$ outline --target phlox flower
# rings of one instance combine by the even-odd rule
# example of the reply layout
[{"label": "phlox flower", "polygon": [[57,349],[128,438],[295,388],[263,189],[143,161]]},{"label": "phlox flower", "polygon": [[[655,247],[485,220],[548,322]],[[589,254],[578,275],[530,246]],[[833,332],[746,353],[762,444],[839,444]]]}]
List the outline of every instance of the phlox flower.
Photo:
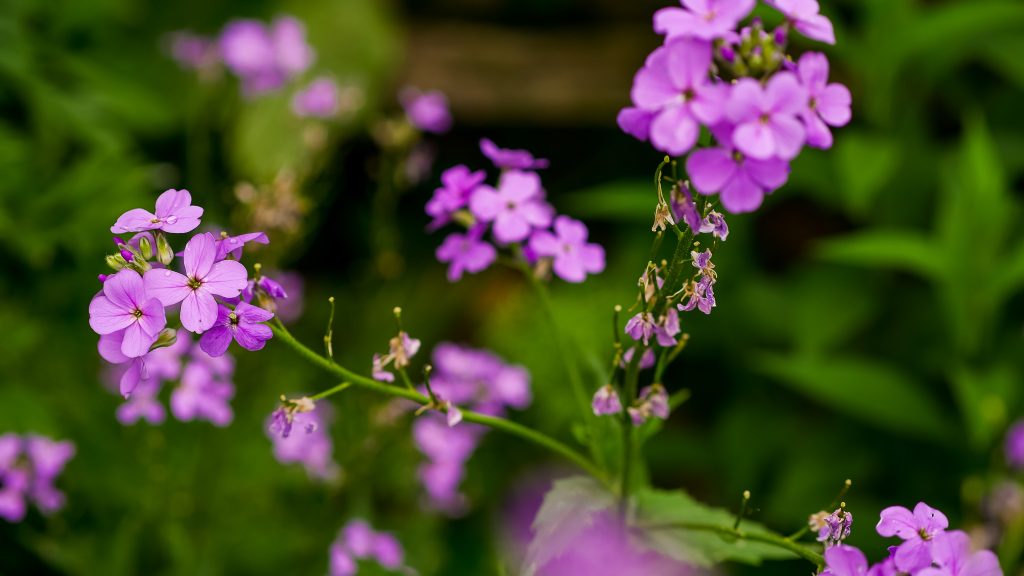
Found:
[{"label": "phlox flower", "polygon": [[809,97],[807,109],[802,114],[807,133],[807,141],[808,145],[824,149],[831,148],[833,140],[829,126],[838,127],[846,125],[851,120],[851,106],[852,98],[849,90],[846,86],[836,83],[828,83],[829,65],[827,57],[823,53],[809,52],[802,55],[797,64],[796,72]]},{"label": "phlox flower", "polygon": [[679,310],[684,311],[691,311],[694,309],[698,309],[705,314],[710,314],[712,308],[716,307],[716,302],[713,289],[714,281],[712,277],[708,276],[702,276],[699,281],[691,282],[687,285],[688,297],[687,301],[678,305]]},{"label": "phlox flower", "polygon": [[[653,52],[635,76],[631,93],[632,102],[637,109],[651,113],[649,136],[654,148],[673,155],[680,155],[693,148],[700,131],[700,124],[711,124],[719,121],[723,112],[721,104],[725,89],[724,85],[712,83],[707,76],[712,60],[711,45],[705,41],[689,39],[673,39]],[[638,134],[642,119],[631,111],[626,129],[631,134]]]},{"label": "phlox flower", "polygon": [[341,470],[333,458],[333,442],[326,427],[325,407],[317,404],[314,410],[305,412],[298,412],[293,415],[293,425],[303,433],[293,433],[285,437],[279,432],[271,428],[273,416],[268,416],[267,427],[267,434],[273,442],[273,452],[275,459],[284,464],[298,463],[302,465],[310,478],[328,481],[336,480]]},{"label": "phlox flower", "polygon": [[485,180],[486,176],[484,170],[472,171],[464,165],[457,165],[444,171],[441,176],[442,186],[436,189],[432,197],[425,207],[426,213],[434,219],[428,226],[428,230],[435,230],[448,223],[454,213],[467,207],[471,192]]},{"label": "phlox flower", "polygon": [[554,232],[543,230],[535,232],[530,239],[529,245],[538,256],[553,258],[553,272],[566,281],[576,283],[582,282],[588,274],[600,273],[605,267],[605,251],[599,244],[587,243],[588,229],[583,223],[566,216],[558,216],[554,222]]},{"label": "phlox flower", "polygon": [[452,127],[452,120],[446,96],[441,91],[421,91],[413,87],[406,87],[399,93],[399,100],[404,110],[409,123],[418,129],[427,132],[439,134],[447,132]]},{"label": "phlox flower", "polygon": [[549,160],[541,158],[536,158],[528,151],[520,149],[506,149],[498,147],[492,140],[485,138],[480,141],[480,150],[497,168],[505,170],[533,170],[544,169],[549,166]]},{"label": "phlox flower", "polygon": [[[218,377],[211,366],[201,361],[193,361],[185,367],[180,384],[171,395],[170,407],[175,418],[181,421],[206,420],[219,427],[227,426],[233,419],[233,412],[229,402],[235,392],[233,384]],[[206,353],[194,351],[194,355]]]},{"label": "phlox flower", "polygon": [[233,310],[219,304],[216,323],[201,336],[199,344],[203,351],[214,357],[223,355],[227,350],[233,338],[242,347],[250,351],[256,351],[263,348],[267,340],[271,339],[273,334],[270,328],[263,323],[273,318],[274,314],[262,308],[251,305],[240,301]]},{"label": "phlox flower", "polygon": [[106,342],[111,343],[120,338],[120,353],[127,358],[137,358],[145,355],[166,325],[166,318],[163,306],[156,295],[147,290],[142,277],[135,270],[126,269],[106,278],[102,292],[92,299],[89,305],[90,325],[93,330],[102,336],[110,335]]},{"label": "phlox flower", "polygon": [[703,148],[693,151],[686,160],[686,168],[695,189],[703,195],[720,194],[722,205],[731,213],[741,213],[756,210],[762,203],[765,195],[773,191],[785,183],[789,174],[789,164],[778,158],[759,160],[745,155],[733,149],[730,140],[731,127],[722,125],[712,132],[717,136],[725,134],[723,138],[719,138],[719,148]]},{"label": "phlox flower", "polygon": [[654,30],[670,39],[678,37],[690,37],[708,40],[726,37],[733,33],[740,21],[750,13],[755,4],[755,0],[681,0],[683,8],[671,7],[659,9],[654,15]]},{"label": "phlox flower", "polygon": [[252,242],[265,245],[269,244],[269,239],[264,232],[258,232],[246,233],[234,236],[230,236],[222,232],[221,236],[217,237],[216,242],[216,261],[224,260],[230,256],[236,260],[240,260],[242,255],[244,246],[248,243]]},{"label": "phlox flower", "polygon": [[200,218],[203,214],[203,208],[191,205],[191,196],[188,190],[181,190],[169,189],[160,195],[156,202],[156,210],[155,214],[142,209],[133,209],[121,215],[110,229],[112,233],[117,234],[155,230],[161,230],[168,233],[187,233],[198,227],[200,223]]},{"label": "phlox flower", "polygon": [[793,25],[795,29],[808,38],[830,44],[835,44],[835,39],[833,26],[830,20],[820,13],[820,8],[817,0],[765,0],[768,4],[783,13]]},{"label": "phlox flower", "polygon": [[453,233],[447,236],[435,253],[438,261],[449,264],[447,276],[449,281],[454,282],[458,281],[465,272],[475,274],[488,268],[497,259],[497,251],[493,245],[481,239],[485,227],[477,226],[464,233]]},{"label": "phlox flower", "polygon": [[211,233],[202,233],[194,236],[186,245],[183,258],[185,274],[165,269],[152,269],[145,274],[146,291],[156,297],[165,307],[182,302],[180,317],[183,327],[194,333],[204,333],[217,322],[218,306],[214,296],[229,298],[237,297],[247,284],[247,273],[245,267],[237,261],[229,260],[216,261],[216,241]]},{"label": "phlox flower", "polygon": [[1002,576],[1002,571],[998,559],[994,553],[988,550],[982,550],[972,553],[968,535],[961,530],[942,533],[936,536],[932,546],[932,555],[933,565],[918,571],[915,576]]},{"label": "phlox flower", "polygon": [[866,576],[868,569],[867,559],[859,549],[844,544],[840,544],[826,549],[824,553],[826,567],[821,576]]},{"label": "phlox flower", "polygon": [[774,158],[790,160],[797,156],[806,139],[805,128],[798,118],[806,112],[808,100],[807,92],[795,75],[789,72],[779,72],[774,75],[763,88],[758,81],[751,78],[742,78],[733,85],[726,107],[726,116],[735,126],[732,136],[732,142],[739,151],[752,158],[762,160]]},{"label": "phlox flower", "polygon": [[893,557],[896,568],[902,572],[913,573],[932,564],[932,541],[948,527],[948,520],[942,512],[932,508],[923,502],[919,502],[912,511],[900,506],[891,506],[881,511],[880,520],[875,528],[878,534],[885,537],[897,536],[905,541],[898,547]]},{"label": "phlox flower", "polygon": [[336,115],[339,109],[339,87],[336,81],[329,77],[318,77],[294,95],[291,102],[292,111],[299,117],[324,118],[330,118]]},{"label": "phlox flower", "polygon": [[233,21],[224,28],[219,39],[219,49],[226,67],[242,80],[243,92],[250,96],[277,89],[292,77],[306,70],[312,63],[315,57],[313,50],[306,42],[304,25],[294,17],[278,17],[269,27],[262,22],[246,19]]},{"label": "phlox flower", "polygon": [[497,189],[484,185],[477,187],[470,199],[470,210],[481,222],[493,222],[493,235],[501,243],[506,244],[526,240],[533,229],[544,228],[551,224],[553,209],[544,200],[544,195],[539,176],[534,172],[527,172],[509,169],[502,173]]}]

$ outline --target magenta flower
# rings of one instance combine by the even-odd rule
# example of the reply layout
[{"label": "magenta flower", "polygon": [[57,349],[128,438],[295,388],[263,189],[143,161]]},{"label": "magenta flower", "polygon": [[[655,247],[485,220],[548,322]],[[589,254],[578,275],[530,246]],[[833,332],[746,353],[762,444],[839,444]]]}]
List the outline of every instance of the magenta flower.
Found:
[{"label": "magenta flower", "polygon": [[23,437],[13,434],[0,435],[0,517],[10,522],[20,522],[27,512],[27,501],[32,501],[42,513],[49,514],[64,506],[65,495],[54,487],[55,480],[75,453],[75,445],[68,441],[55,441],[42,436],[30,435]]},{"label": "magenta flower", "polygon": [[315,79],[307,86],[296,93],[293,97],[291,103],[293,112],[299,117],[330,118],[336,115],[339,109],[339,88],[337,82],[329,77],[320,77]]},{"label": "magenta flower", "polygon": [[659,384],[654,384],[640,389],[639,396],[641,402],[647,412],[655,417],[664,420],[668,418],[670,413],[669,399],[666,388]]},{"label": "magenta flower", "polygon": [[494,142],[485,138],[480,141],[480,150],[497,168],[505,170],[534,170],[547,168],[549,164],[548,159],[536,158],[529,152],[521,149],[506,149],[498,147]]},{"label": "magenta flower", "polygon": [[722,114],[721,102],[724,98],[723,85],[714,84],[707,78],[712,58],[710,44],[703,41],[687,39],[676,39],[657,49],[648,58],[644,66],[635,76],[631,94],[632,101],[637,108],[653,115],[650,125],[650,140],[656,149],[674,155],[681,155],[692,148],[698,137],[701,123],[710,124],[717,122]]},{"label": "magenta flower", "polygon": [[313,411],[294,413],[292,424],[306,433],[295,433],[284,437],[270,428],[272,416],[268,417],[267,435],[273,441],[273,452],[275,459],[284,464],[297,463],[302,465],[310,478],[329,481],[334,480],[340,474],[340,468],[333,459],[333,442],[327,430],[323,406],[317,405]]},{"label": "magenta flower", "polygon": [[139,381],[137,386],[132,390],[129,398],[118,406],[116,413],[117,420],[123,425],[132,425],[143,419],[153,425],[161,425],[166,420],[166,410],[159,400],[158,396],[163,383],[158,379],[150,377]]},{"label": "magenta flower", "polygon": [[766,87],[762,87],[756,80],[749,78],[740,79],[733,87],[726,106],[726,114],[735,127],[732,136],[732,142],[739,151],[752,158],[763,160],[774,158],[790,160],[798,154],[806,138],[805,128],[798,118],[807,110],[808,94],[795,75],[789,72],[779,72],[770,79]]},{"label": "magenta flower", "polygon": [[725,241],[728,236],[729,229],[724,217],[721,213],[712,210],[703,221],[699,230],[702,233],[710,233],[715,237]]},{"label": "magenta flower", "polygon": [[119,383],[119,391],[123,397],[128,398],[133,392],[146,375],[146,367],[145,356],[129,357],[122,352],[125,330],[101,336],[98,345],[98,350],[101,357],[108,362],[118,365],[128,364],[118,377]]},{"label": "magenta flower", "polygon": [[138,232],[150,230],[162,230],[168,233],[184,233],[192,231],[199,226],[203,208],[191,205],[191,194],[186,190],[179,190],[169,189],[159,196],[156,203],[156,214],[151,213],[143,209],[132,209],[120,216],[110,229],[112,233],[118,234],[130,232]]},{"label": "magenta flower", "polygon": [[809,96],[808,105],[802,116],[806,128],[808,145],[824,149],[831,148],[833,141],[829,126],[838,127],[846,125],[851,120],[851,94],[846,86],[836,83],[828,84],[829,64],[827,57],[823,53],[809,52],[802,55],[797,65],[797,74]]},{"label": "magenta flower", "polygon": [[100,335],[110,335],[120,333],[121,344],[120,351],[126,358],[137,358],[145,355],[166,325],[166,319],[163,304],[156,298],[151,296],[145,287],[143,279],[138,273],[130,269],[124,269],[106,279],[103,285],[103,291],[90,302],[89,311],[91,328]]},{"label": "magenta flower", "polygon": [[535,173],[509,169],[503,172],[497,189],[484,185],[478,187],[473,193],[470,199],[470,211],[483,222],[493,222],[493,234],[498,241],[504,244],[522,241],[529,237],[531,230],[546,227],[552,222],[553,210],[544,200],[544,195],[539,176]]},{"label": "magenta flower", "polygon": [[211,233],[196,234],[186,245],[183,258],[186,275],[166,269],[152,269],[145,274],[145,289],[167,307],[182,302],[180,317],[184,328],[199,335],[213,326],[217,319],[218,309],[215,297],[236,298],[247,285],[247,271],[241,263],[231,260],[215,261],[217,251],[215,237]]},{"label": "magenta flower", "polygon": [[413,87],[406,87],[399,93],[399,100],[410,123],[418,129],[427,132],[439,134],[447,132],[452,127],[452,120],[446,96],[441,91],[421,91]]},{"label": "magenta flower", "polygon": [[906,508],[898,506],[889,507],[881,511],[880,520],[876,527],[878,534],[885,537],[897,536],[905,541],[897,549],[894,556],[895,566],[902,572],[913,573],[920,569],[931,565],[932,559],[931,545],[934,538],[948,527],[948,520],[943,513],[930,507],[923,502],[919,502],[912,512]]},{"label": "magenta flower", "polygon": [[576,283],[584,281],[587,275],[601,273],[605,267],[605,251],[599,244],[587,243],[588,230],[583,223],[566,216],[558,216],[554,222],[554,233],[544,230],[535,232],[530,239],[529,245],[538,256],[553,258],[553,271],[565,281]]},{"label": "magenta flower", "polygon": [[344,546],[338,543],[333,543],[329,549],[329,576],[356,576],[358,569],[356,562]]},{"label": "magenta flower", "polygon": [[242,80],[243,91],[249,96],[277,89],[292,77],[306,70],[313,62],[315,55],[305,40],[305,28],[301,22],[291,17],[279,17],[268,27],[257,20],[237,20],[228,24],[221,33],[219,47],[225,65]]},{"label": "magenta flower", "polygon": [[225,427],[233,421],[233,412],[229,402],[235,391],[232,383],[218,378],[209,365],[200,361],[193,361],[185,367],[180,384],[171,395],[170,405],[172,414],[181,421],[206,420],[219,427]]},{"label": "magenta flower", "polygon": [[593,396],[591,408],[595,416],[609,415],[621,413],[622,407],[618,394],[610,384],[606,384],[597,390]]},{"label": "magenta flower", "polygon": [[254,232],[231,236],[223,235],[216,240],[216,261],[225,260],[229,255],[236,260],[240,260],[242,255],[244,246],[248,243],[252,242],[265,245],[269,244],[269,239],[264,232]]},{"label": "magenta flower", "polygon": [[817,541],[822,542],[828,547],[835,545],[843,541],[850,535],[852,526],[852,514],[843,509],[837,509],[823,519],[820,527],[818,530]]},{"label": "magenta flower", "polygon": [[685,8],[668,7],[658,10],[654,16],[654,30],[670,39],[681,37],[692,37],[708,41],[729,36],[736,28],[740,21],[750,13],[755,4],[755,0],[680,0]]},{"label": "magenta flower", "polygon": [[1019,420],[1009,428],[1007,432],[1004,449],[1006,462],[1011,468],[1019,470],[1024,469],[1024,420]]},{"label": "magenta flower", "polygon": [[[645,370],[654,367],[656,360],[656,356],[653,348],[646,348],[641,356],[638,366],[640,370]],[[620,362],[620,367],[626,369],[629,363],[631,363],[636,351],[636,346],[632,346],[624,352]]]},{"label": "magenta flower", "polygon": [[438,261],[449,264],[447,276],[450,282],[457,282],[465,271],[474,274],[486,269],[494,262],[497,256],[496,249],[489,243],[479,238],[481,231],[470,230],[465,234],[454,233],[449,235],[437,249],[436,254]]},{"label": "magenta flower", "polygon": [[251,305],[240,301],[233,310],[223,305],[218,306],[217,318],[213,327],[203,333],[199,343],[202,350],[211,356],[215,357],[223,355],[227,350],[233,338],[240,346],[250,351],[256,351],[263,348],[267,340],[272,339],[273,333],[270,328],[263,323],[273,318],[274,314],[262,308]]},{"label": "magenta flower", "polygon": [[866,576],[868,569],[867,559],[859,549],[844,544],[840,544],[826,549],[824,553],[826,567],[820,576]]},{"label": "magenta flower", "polygon": [[629,107],[621,109],[617,116],[617,123],[621,130],[639,140],[645,141],[649,138],[650,132],[650,127],[655,115],[653,112],[635,107]]},{"label": "magenta flower", "polygon": [[486,177],[485,171],[481,170],[474,172],[464,165],[458,165],[444,171],[441,176],[442,187],[436,189],[430,201],[426,204],[425,212],[434,219],[428,226],[428,230],[435,230],[451,221],[452,215],[456,212],[467,207],[472,191],[484,181]]},{"label": "magenta flower", "polygon": [[356,559],[371,559],[387,570],[400,570],[403,566],[404,552],[400,543],[392,534],[385,532],[377,532],[365,521],[357,519],[349,522],[342,530],[338,537],[332,544],[330,550],[330,576],[350,576],[357,573]]},{"label": "magenta flower", "polygon": [[710,314],[711,310],[717,306],[713,290],[714,280],[709,276],[704,276],[697,282],[691,282],[689,286],[688,301],[678,305],[679,310],[684,311],[691,311],[694,309],[698,309],[705,314]]},{"label": "magenta flower", "polygon": [[179,31],[170,34],[170,55],[182,68],[192,70],[200,70],[208,68],[216,64],[217,56],[217,48],[212,39],[186,31]]},{"label": "magenta flower", "polygon": [[971,553],[970,537],[962,531],[952,531],[939,534],[935,537],[932,546],[932,558],[934,566],[927,567],[917,572],[915,576],[1002,576],[1002,571],[998,559],[994,553],[988,550],[982,550]]},{"label": "magenta flower", "polygon": [[677,342],[675,336],[680,330],[677,311],[673,308],[669,308],[665,315],[656,320],[651,312],[642,312],[637,314],[628,321],[625,327],[625,333],[637,341],[642,341],[645,346],[649,345],[650,339],[655,339],[659,345],[666,347],[674,346]]},{"label": "magenta flower", "polygon": [[[777,158],[761,160],[746,156],[733,150],[726,139],[719,139],[720,147],[696,149],[687,159],[686,168],[695,189],[703,195],[720,194],[723,206],[731,213],[740,213],[753,211],[761,205],[765,195],[773,191],[785,183],[789,174],[789,163]],[[717,135],[729,131],[729,126],[719,126],[713,132]]]},{"label": "magenta flower", "polygon": [[783,13],[793,25],[795,29],[808,38],[830,44],[835,44],[835,37],[832,23],[828,18],[820,14],[820,8],[816,0],[766,0],[767,3]]}]

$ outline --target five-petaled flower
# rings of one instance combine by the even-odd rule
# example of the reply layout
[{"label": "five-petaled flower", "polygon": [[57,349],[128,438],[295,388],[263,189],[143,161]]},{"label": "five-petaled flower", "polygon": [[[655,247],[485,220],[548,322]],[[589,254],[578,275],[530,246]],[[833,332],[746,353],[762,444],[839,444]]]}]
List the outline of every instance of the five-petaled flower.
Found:
[{"label": "five-petaled flower", "polygon": [[187,233],[198,227],[203,213],[203,208],[191,205],[191,194],[186,190],[179,190],[169,189],[159,196],[156,203],[156,210],[155,214],[142,209],[132,209],[122,215],[110,229],[112,233],[118,234],[130,232],[139,232],[151,230],[161,230],[168,233]]},{"label": "five-petaled flower", "polygon": [[891,506],[881,511],[880,520],[876,528],[879,535],[887,537],[896,536],[904,540],[894,554],[895,565],[901,572],[912,573],[931,564],[932,560],[931,548],[933,539],[948,527],[948,519],[942,512],[932,508],[923,502],[919,502],[912,512],[905,507]]},{"label": "five-petaled flower", "polygon": [[121,339],[120,352],[128,358],[137,358],[145,355],[166,325],[166,318],[163,306],[154,293],[147,290],[142,277],[135,270],[126,269],[108,277],[104,280],[102,292],[92,299],[89,307],[90,325],[94,331],[101,335],[108,335],[118,333]]},{"label": "five-petaled flower", "polygon": [[270,328],[263,323],[273,318],[274,314],[260,307],[250,305],[244,302],[239,302],[233,310],[223,305],[219,305],[216,322],[213,327],[206,331],[200,339],[200,347],[209,355],[215,357],[224,355],[233,339],[246,350],[255,351],[262,349],[267,341],[272,338],[273,334]]}]

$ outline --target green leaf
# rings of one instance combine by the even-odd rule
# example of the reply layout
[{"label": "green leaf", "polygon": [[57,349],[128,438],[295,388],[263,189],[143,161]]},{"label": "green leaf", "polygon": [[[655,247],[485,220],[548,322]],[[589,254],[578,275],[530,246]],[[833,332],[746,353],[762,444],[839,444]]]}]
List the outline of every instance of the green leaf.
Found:
[{"label": "green leaf", "polygon": [[567,550],[580,533],[588,527],[593,516],[598,513],[612,509],[616,505],[613,496],[596,481],[588,477],[571,477],[556,481],[551,489],[546,495],[532,526],[535,535],[527,550],[523,574],[527,576],[531,576],[549,561]]},{"label": "green leaf", "polygon": [[[676,523],[718,526],[731,529],[736,517],[727,510],[706,506],[682,491],[671,491],[645,490],[637,494],[637,525],[649,527],[642,532],[642,540],[653,549],[674,559],[700,566],[709,566],[726,561],[732,561],[758,565],[764,560],[778,560],[796,558],[794,553],[766,543],[728,537],[709,531],[667,526]],[[763,526],[753,521],[743,521],[741,528],[744,533],[757,534],[772,534]]]},{"label": "green leaf", "polygon": [[875,198],[894,174],[901,160],[900,148],[897,142],[884,136],[862,132],[844,133],[835,148],[834,159],[844,195],[846,208],[849,212],[861,217],[866,216]]},{"label": "green leaf", "polygon": [[657,200],[656,191],[650,180],[616,182],[559,195],[552,199],[559,205],[561,210],[583,219],[606,219],[624,221],[652,221]]},{"label": "green leaf", "polygon": [[824,242],[818,248],[818,254],[825,259],[836,262],[871,267],[888,267],[914,272],[926,278],[935,278],[940,276],[944,259],[927,238],[917,233],[900,231],[879,231],[857,233]]},{"label": "green leaf", "polygon": [[765,354],[758,358],[755,364],[757,370],[837,411],[847,414],[884,429],[928,439],[942,441],[952,437],[952,431],[948,425],[950,419],[931,395],[909,376],[893,366],[862,358],[842,356],[823,357],[817,356],[787,356],[775,354]]}]

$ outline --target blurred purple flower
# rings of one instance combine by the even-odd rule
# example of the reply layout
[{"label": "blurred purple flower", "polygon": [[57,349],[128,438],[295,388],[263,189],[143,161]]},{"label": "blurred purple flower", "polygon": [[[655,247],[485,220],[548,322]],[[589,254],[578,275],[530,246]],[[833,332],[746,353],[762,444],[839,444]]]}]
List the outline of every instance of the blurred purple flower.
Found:
[{"label": "blurred purple flower", "polygon": [[606,384],[597,390],[593,396],[591,408],[595,416],[609,415],[621,413],[622,409],[621,402],[616,391],[610,384]]},{"label": "blurred purple flower", "polygon": [[191,196],[188,190],[181,190],[169,189],[160,195],[156,202],[155,214],[142,209],[133,209],[121,215],[110,229],[112,233],[117,234],[155,230],[161,230],[168,233],[187,233],[198,227],[203,213],[203,208],[191,204]]},{"label": "blurred purple flower", "polygon": [[[654,367],[656,360],[656,356],[653,348],[646,348],[641,357],[638,367],[642,370],[648,369]],[[632,360],[636,351],[636,346],[632,346],[624,352],[619,366],[625,369]]]},{"label": "blurred purple flower", "polygon": [[481,226],[477,226],[463,234],[453,233],[447,236],[435,253],[438,261],[449,264],[447,276],[450,282],[457,282],[465,272],[475,274],[488,268],[497,259],[497,252],[494,246],[480,238],[485,228]]},{"label": "blurred purple flower", "polygon": [[214,357],[223,355],[227,350],[233,338],[243,348],[250,351],[257,351],[263,348],[267,340],[273,338],[273,331],[263,323],[273,318],[274,314],[262,308],[250,305],[244,302],[239,302],[233,311],[224,305],[219,305],[216,323],[201,336],[199,344],[203,351]]},{"label": "blurred purple flower", "polygon": [[807,92],[795,75],[789,72],[779,72],[772,76],[765,87],[752,78],[742,78],[733,85],[726,107],[726,115],[735,126],[732,135],[732,142],[739,151],[752,158],[762,160],[774,158],[789,160],[797,156],[805,141],[806,135],[804,126],[799,119],[807,110],[808,97]]},{"label": "blurred purple flower", "polygon": [[272,430],[273,417],[268,415],[267,434],[272,440],[274,457],[283,464],[298,463],[302,464],[310,478],[331,481],[339,476],[340,470],[332,456],[333,442],[327,431],[323,405],[317,405],[313,411],[294,413],[292,425],[304,433],[293,433],[284,438],[279,432]]},{"label": "blurred purple flower", "polygon": [[399,100],[410,123],[418,129],[427,132],[439,134],[447,132],[452,127],[452,119],[449,109],[447,97],[440,91],[421,91],[414,87],[406,87],[399,93]]},{"label": "blurred purple flower", "polygon": [[237,20],[228,24],[222,32],[219,41],[219,49],[226,66],[241,79],[244,93],[251,96],[277,89],[294,76],[306,70],[312,63],[315,56],[313,50],[306,42],[304,25],[295,18],[285,16],[276,18],[269,27],[263,23],[255,20]]},{"label": "blurred purple flower", "polygon": [[838,127],[846,125],[851,120],[851,106],[852,98],[849,90],[846,86],[836,83],[828,84],[829,64],[827,57],[823,53],[809,52],[802,55],[797,64],[797,75],[809,95],[808,105],[802,116],[806,128],[808,145],[824,149],[832,148],[833,139],[829,126]]},{"label": "blurred purple flower", "polygon": [[330,547],[330,576],[349,576],[357,573],[356,559],[371,559],[387,570],[398,570],[403,567],[404,553],[402,546],[394,535],[386,532],[377,532],[364,520],[356,519],[350,521],[342,530]]},{"label": "blurred purple flower", "polygon": [[868,565],[867,560],[863,553],[858,549],[844,544],[840,544],[826,549],[824,553],[826,567],[820,576],[865,576],[868,570]]},{"label": "blurred purple flower", "polygon": [[[219,427],[227,426],[233,419],[233,412],[229,403],[235,392],[233,383],[217,375],[211,365],[199,360],[192,360],[184,369],[180,384],[172,393],[170,403],[171,411],[175,418],[181,421],[206,420]],[[195,347],[192,352],[194,357],[207,354]]]},{"label": "blurred purple flower", "polygon": [[498,147],[492,140],[485,138],[480,141],[481,152],[498,168],[504,170],[535,170],[548,168],[550,162],[546,159],[536,158],[529,152],[521,149],[506,149]]},{"label": "blurred purple flower", "polygon": [[47,437],[29,434],[23,437],[10,433],[0,435],[0,517],[10,522],[20,522],[27,512],[27,501],[32,501],[43,514],[49,514],[64,506],[65,496],[53,484],[75,452],[75,445],[69,441],[55,441]]},{"label": "blurred purple flower", "polygon": [[981,550],[972,553],[970,539],[967,534],[958,530],[943,533],[936,535],[931,548],[933,565],[917,572],[915,576],[1002,576],[1002,571],[998,559],[994,553],[988,550]]},{"label": "blurred purple flower", "polygon": [[250,242],[265,245],[269,244],[269,239],[264,232],[252,232],[229,237],[226,233],[222,233],[216,240],[216,255],[215,260],[220,261],[225,259],[229,256],[236,260],[240,260],[243,252],[244,246]]},{"label": "blurred purple flower", "polygon": [[522,241],[528,238],[532,230],[549,226],[553,216],[553,209],[545,201],[539,175],[534,172],[525,172],[517,170],[506,170],[501,176],[497,189],[484,185],[477,187],[470,198],[470,211],[483,222],[493,222],[493,233],[498,242],[505,244]]},{"label": "blurred purple flower", "polygon": [[669,7],[658,10],[654,16],[654,30],[670,39],[680,37],[691,37],[706,40],[712,40],[726,37],[733,33],[739,22],[749,14],[754,7],[756,0],[682,0],[683,8]]},{"label": "blurred purple flower", "polygon": [[[723,206],[731,213],[741,213],[756,210],[761,204],[765,195],[783,185],[789,177],[789,164],[778,158],[763,160],[747,157],[734,151],[725,139],[719,138],[720,148],[701,148],[691,153],[686,162],[686,168],[695,189],[703,195],[720,194]],[[717,136],[724,132],[732,132],[728,126],[720,126],[715,132]]]},{"label": "blurred purple flower", "polygon": [[820,14],[820,8],[816,0],[766,0],[766,3],[783,13],[793,25],[795,29],[808,38],[830,44],[835,44],[835,37],[832,23],[828,18]]},{"label": "blurred purple flower", "polygon": [[336,81],[329,77],[317,77],[304,88],[300,90],[293,96],[291,104],[293,112],[299,117],[330,118],[336,115],[339,109],[339,87]]},{"label": "blurred purple flower", "polygon": [[435,230],[450,222],[454,213],[467,207],[471,192],[485,180],[487,174],[482,170],[472,171],[464,165],[457,165],[444,171],[441,176],[442,186],[436,189],[430,201],[426,204],[425,212],[434,219],[428,226],[428,230]]},{"label": "blurred purple flower", "polygon": [[547,230],[541,230],[534,232],[528,244],[538,256],[553,258],[553,271],[565,281],[576,283],[583,282],[588,274],[597,274],[605,269],[605,255],[603,247],[594,243],[587,243],[588,231],[584,224],[567,216],[557,216],[554,221],[554,233]]},{"label": "blurred purple flower", "polygon": [[189,70],[204,70],[210,68],[216,64],[219,56],[216,43],[213,39],[186,31],[178,31],[169,34],[171,57],[183,68]]},{"label": "blurred purple flower", "polygon": [[1019,420],[1007,430],[1005,445],[1005,458],[1008,465],[1012,468],[1018,470],[1024,469],[1024,420]]}]

